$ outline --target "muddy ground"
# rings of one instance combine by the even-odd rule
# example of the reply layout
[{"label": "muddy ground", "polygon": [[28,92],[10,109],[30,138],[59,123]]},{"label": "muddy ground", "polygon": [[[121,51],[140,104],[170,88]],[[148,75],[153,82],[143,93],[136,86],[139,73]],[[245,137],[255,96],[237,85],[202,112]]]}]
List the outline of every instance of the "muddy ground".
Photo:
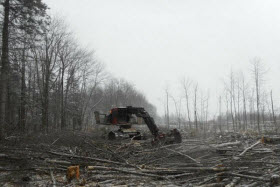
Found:
[{"label": "muddy ground", "polygon": [[[0,143],[0,186],[202,186],[206,187],[227,186],[276,186],[280,184],[280,144],[278,136],[268,135],[263,138],[254,133],[236,133],[210,134],[201,138],[193,136],[183,131],[183,142],[179,144],[151,146],[151,136],[146,140],[120,140],[108,141],[101,132],[82,133],[78,132],[63,132],[50,135],[11,136]],[[79,177],[75,170],[66,177],[68,166],[79,166]]]}]

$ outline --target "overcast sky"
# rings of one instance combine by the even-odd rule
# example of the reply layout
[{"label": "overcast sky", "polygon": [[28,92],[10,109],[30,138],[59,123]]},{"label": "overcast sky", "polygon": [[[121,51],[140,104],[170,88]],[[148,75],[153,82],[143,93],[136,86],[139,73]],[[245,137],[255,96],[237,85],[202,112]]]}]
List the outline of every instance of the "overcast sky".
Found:
[{"label": "overcast sky", "polygon": [[64,17],[82,44],[88,46],[96,51],[96,57],[106,65],[106,69],[115,76],[124,78],[134,83],[135,87],[144,93],[150,102],[157,106],[159,113],[163,113],[163,107],[162,100],[164,96],[164,88],[168,84],[173,96],[178,97],[182,95],[179,82],[182,77],[189,77],[198,82],[199,87],[205,91],[210,88],[211,106],[211,112],[215,113],[217,109],[217,96],[223,92],[223,81],[229,73],[231,66],[235,71],[243,70],[250,79],[250,60],[256,57],[261,58],[264,65],[269,71],[266,76],[267,87],[275,89],[275,96],[280,102],[280,90],[279,86],[280,68],[280,1],[276,0],[44,0],[49,6],[52,14],[58,14]]}]

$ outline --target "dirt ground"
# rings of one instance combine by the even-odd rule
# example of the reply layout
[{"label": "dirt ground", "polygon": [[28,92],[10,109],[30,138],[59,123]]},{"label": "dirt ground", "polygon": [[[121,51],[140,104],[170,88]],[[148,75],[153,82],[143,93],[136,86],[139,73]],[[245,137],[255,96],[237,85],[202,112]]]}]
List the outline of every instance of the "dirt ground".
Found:
[{"label": "dirt ground", "polygon": [[[65,132],[48,135],[11,136],[0,143],[0,186],[195,186],[212,187],[225,186],[229,187],[236,186],[276,186],[280,184],[280,159],[279,155],[280,149],[280,137],[268,135],[263,138],[253,133],[237,133],[211,134],[201,138],[191,136],[187,132],[183,132],[183,142],[179,144],[151,146],[151,137],[146,140],[116,140],[112,141],[106,140],[101,132],[82,133],[78,132]],[[69,172],[67,178],[67,169],[71,166],[79,166],[79,177],[76,170]]]}]

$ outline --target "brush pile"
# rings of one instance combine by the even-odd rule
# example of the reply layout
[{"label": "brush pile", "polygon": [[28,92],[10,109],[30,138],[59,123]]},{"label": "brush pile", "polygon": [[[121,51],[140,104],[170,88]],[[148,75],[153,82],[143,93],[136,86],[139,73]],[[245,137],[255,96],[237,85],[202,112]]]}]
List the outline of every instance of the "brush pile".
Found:
[{"label": "brush pile", "polygon": [[30,136],[28,137],[16,136],[9,137],[0,143],[0,186],[19,186],[23,185],[38,186],[190,186],[213,187],[224,186],[228,187],[239,186],[275,186],[280,185],[280,137],[271,135],[262,137],[253,136],[249,134],[229,133],[201,138],[190,137],[185,132],[183,142],[179,144],[152,146],[149,140],[126,140],[110,141],[102,138],[97,134],[67,132],[59,134]]}]

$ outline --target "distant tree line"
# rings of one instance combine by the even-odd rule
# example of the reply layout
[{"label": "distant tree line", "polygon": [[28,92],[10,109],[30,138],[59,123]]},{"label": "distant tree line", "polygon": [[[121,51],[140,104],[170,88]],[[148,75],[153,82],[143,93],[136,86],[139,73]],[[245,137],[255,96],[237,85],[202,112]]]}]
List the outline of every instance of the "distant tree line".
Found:
[{"label": "distant tree line", "polygon": [[[198,84],[189,78],[187,79],[184,78],[180,83],[181,87],[181,96],[173,97],[171,89],[166,88],[164,91],[164,102],[165,114],[163,117],[164,122],[170,127],[172,125],[180,128],[184,128],[198,132],[208,132],[213,126],[218,131],[222,132],[225,131],[242,131],[253,130],[259,133],[262,133],[266,131],[275,132],[275,133],[279,132],[279,127],[280,119],[279,110],[275,104],[273,90],[267,88],[266,84],[265,77],[268,72],[265,68],[260,58],[255,58],[251,60],[251,67],[247,74],[250,76],[245,77],[244,73],[240,71],[235,73],[232,69],[224,82],[224,89],[222,90],[217,98],[217,112],[209,118],[209,102],[210,94],[209,90],[198,89]],[[171,114],[169,111],[170,106],[176,109]]]},{"label": "distant tree line", "polygon": [[0,44],[1,48],[0,93],[0,138],[3,138],[13,132],[25,133],[36,132],[41,132],[46,133],[68,129],[81,130],[86,129],[94,123],[93,116],[94,110],[100,110],[107,113],[111,107],[116,107],[130,105],[145,107],[152,114],[156,115],[156,110],[154,106],[149,103],[143,94],[138,91],[133,85],[124,80],[114,78],[107,73],[102,63],[98,62],[94,57],[94,52],[81,46],[74,38],[73,34],[66,25],[62,19],[52,18],[46,12],[48,7],[40,0],[2,0],[0,9],[1,13],[0,33],[1,37]]}]

